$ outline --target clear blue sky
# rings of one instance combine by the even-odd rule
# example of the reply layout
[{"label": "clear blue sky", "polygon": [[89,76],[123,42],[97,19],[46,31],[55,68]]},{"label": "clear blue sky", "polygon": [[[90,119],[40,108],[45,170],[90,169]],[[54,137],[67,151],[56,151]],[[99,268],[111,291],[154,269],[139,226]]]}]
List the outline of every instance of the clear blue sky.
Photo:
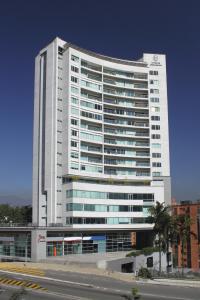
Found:
[{"label": "clear blue sky", "polygon": [[168,91],[169,103],[170,141],[172,188],[172,195],[180,200],[200,198],[200,54],[200,2],[192,0],[188,1],[165,1],[133,0],[113,1],[95,0],[91,1],[83,0],[70,1],[62,0],[57,1],[43,0],[28,1],[8,0],[1,3],[0,16],[0,35],[1,39],[0,54],[0,97],[1,101],[0,114],[1,147],[0,164],[0,203],[5,199],[10,199],[14,195],[23,199],[31,200],[32,176],[32,142],[33,108],[34,59],[41,48],[50,42],[57,36],[65,40],[76,44],[81,47],[114,57],[132,59],[140,58],[143,52],[156,53],[165,53],[167,57]]}]

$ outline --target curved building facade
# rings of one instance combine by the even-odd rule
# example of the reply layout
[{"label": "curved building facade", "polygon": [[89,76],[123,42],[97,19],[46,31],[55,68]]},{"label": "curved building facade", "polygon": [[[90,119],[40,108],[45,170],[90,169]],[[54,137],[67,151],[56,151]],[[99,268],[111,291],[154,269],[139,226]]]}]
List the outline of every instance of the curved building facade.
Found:
[{"label": "curved building facade", "polygon": [[166,71],[165,55],[144,54],[141,60],[132,61],[112,58],[94,53],[80,48],[56,38],[53,42],[43,49],[36,58],[35,73],[34,143],[33,164],[33,222],[40,226],[62,226],[77,229],[110,229],[139,230],[149,229],[153,225],[147,224],[148,208],[158,202],[170,203],[170,176]]}]

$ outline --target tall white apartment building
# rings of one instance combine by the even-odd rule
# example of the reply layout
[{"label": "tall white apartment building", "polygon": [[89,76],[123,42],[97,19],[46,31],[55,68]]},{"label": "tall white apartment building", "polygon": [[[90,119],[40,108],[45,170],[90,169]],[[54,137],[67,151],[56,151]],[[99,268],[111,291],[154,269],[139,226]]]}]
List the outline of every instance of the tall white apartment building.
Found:
[{"label": "tall white apartment building", "polygon": [[106,231],[111,229],[135,231],[149,229],[152,225],[146,223],[149,206],[154,205],[156,201],[170,203],[171,196],[169,154],[168,114],[166,70],[165,55],[144,53],[142,58],[138,60],[130,60],[118,59],[98,54],[81,48],[56,38],[48,46],[41,50],[36,58],[35,67],[34,139],[33,162],[33,222],[39,226],[60,226],[76,230]]}]

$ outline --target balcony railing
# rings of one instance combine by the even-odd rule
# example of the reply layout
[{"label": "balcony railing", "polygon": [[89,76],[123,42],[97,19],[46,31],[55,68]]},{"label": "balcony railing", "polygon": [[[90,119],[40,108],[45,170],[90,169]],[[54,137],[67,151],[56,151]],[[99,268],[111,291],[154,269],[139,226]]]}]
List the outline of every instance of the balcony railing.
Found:
[{"label": "balcony railing", "polygon": [[146,118],[150,116],[149,115],[145,113],[135,112],[134,112],[123,110],[118,111],[118,110],[104,108],[104,112],[107,113],[111,114],[120,115],[131,117],[131,116],[138,117],[142,117]]},{"label": "balcony railing", "polygon": [[149,153],[145,152],[136,152],[136,156],[140,156],[143,157],[141,156],[148,157],[151,155]]},{"label": "balcony railing", "polygon": [[115,95],[122,96],[130,97],[141,98],[148,98],[148,94],[144,93],[137,93],[133,91],[123,90],[117,90],[109,88],[104,87],[103,92],[104,90],[104,93]]},{"label": "balcony railing", "polygon": [[137,89],[137,88],[142,89],[147,89],[148,87],[148,85],[146,84],[133,83],[129,83],[122,81],[116,81],[111,79],[105,78],[104,79],[104,83],[106,83],[117,86],[118,87],[126,88]]},{"label": "balcony railing", "polygon": [[115,120],[115,119],[113,120],[104,118],[104,122],[109,124],[122,125],[130,126],[143,127],[147,127],[150,126],[146,123],[136,122],[130,122]]},{"label": "balcony railing", "polygon": [[144,102],[138,103],[136,103],[132,101],[121,101],[116,99],[112,99],[104,98],[104,103],[115,105],[123,106],[124,107],[132,107],[130,108],[134,107],[132,108],[136,107],[143,108],[148,108],[148,103],[142,103]]}]

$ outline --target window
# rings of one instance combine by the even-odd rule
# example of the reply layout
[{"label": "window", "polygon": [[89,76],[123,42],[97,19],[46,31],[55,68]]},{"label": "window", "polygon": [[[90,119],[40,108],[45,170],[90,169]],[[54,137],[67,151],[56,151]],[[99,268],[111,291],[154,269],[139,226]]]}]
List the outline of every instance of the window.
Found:
[{"label": "window", "polygon": [[77,67],[73,66],[71,66],[71,71],[75,72],[76,73],[80,72],[79,71],[79,69]]},{"label": "window", "polygon": [[161,158],[161,153],[154,152],[153,154],[152,152],[152,157],[155,158]]},{"label": "window", "polygon": [[154,112],[160,112],[160,107],[153,107],[155,106],[151,107],[151,111]]},{"label": "window", "polygon": [[71,158],[76,159],[80,158],[79,157],[79,156],[78,152],[71,152]]},{"label": "window", "polygon": [[152,134],[151,138],[154,139],[160,139],[161,138],[160,134]]},{"label": "window", "polygon": [[71,147],[73,147],[77,148],[78,146],[78,142],[74,141],[71,141]]},{"label": "window", "polygon": [[71,60],[75,62],[79,62],[79,57],[75,56],[76,55],[71,55]]},{"label": "window", "polygon": [[158,71],[151,70],[149,73],[151,75],[158,75]]},{"label": "window", "polygon": [[78,131],[74,130],[71,130],[71,134],[72,136],[76,136],[77,138],[78,134]]},{"label": "window", "polygon": [[150,93],[159,94],[159,90],[157,89],[150,89]]},{"label": "window", "polygon": [[79,168],[79,164],[75,163],[72,162],[71,165],[71,169],[78,170]]},{"label": "window", "polygon": [[71,107],[71,111],[72,115],[79,115],[79,112],[77,108]]},{"label": "window", "polygon": [[159,81],[157,80],[150,80],[150,84],[158,85],[159,83]]},{"label": "window", "polygon": [[71,124],[75,126],[78,126],[78,120],[76,119],[71,119]]},{"label": "window", "polygon": [[151,97],[150,100],[151,102],[155,103],[159,103],[159,101],[160,103],[159,98],[155,97]]},{"label": "window", "polygon": [[71,93],[76,94],[80,93],[79,92],[78,88],[72,86],[71,89]]},{"label": "window", "polygon": [[82,211],[83,209],[83,204],[77,203],[67,203],[66,206],[66,210],[69,211]]},{"label": "window", "polygon": [[156,121],[160,121],[160,116],[151,116],[151,120]]},{"label": "window", "polygon": [[151,128],[153,130],[160,130],[160,125],[152,125]]},{"label": "window", "polygon": [[74,97],[71,97],[71,103],[77,105],[78,105],[79,101],[78,98]]},{"label": "window", "polygon": [[155,177],[157,177],[161,176],[161,172],[154,172],[151,174]]},{"label": "window", "polygon": [[78,83],[78,78],[73,76],[71,76],[71,81],[74,83]]},{"label": "window", "polygon": [[152,167],[161,167],[161,163],[159,162],[152,162]]},{"label": "window", "polygon": [[152,143],[152,148],[161,148],[161,144],[157,143]]}]

